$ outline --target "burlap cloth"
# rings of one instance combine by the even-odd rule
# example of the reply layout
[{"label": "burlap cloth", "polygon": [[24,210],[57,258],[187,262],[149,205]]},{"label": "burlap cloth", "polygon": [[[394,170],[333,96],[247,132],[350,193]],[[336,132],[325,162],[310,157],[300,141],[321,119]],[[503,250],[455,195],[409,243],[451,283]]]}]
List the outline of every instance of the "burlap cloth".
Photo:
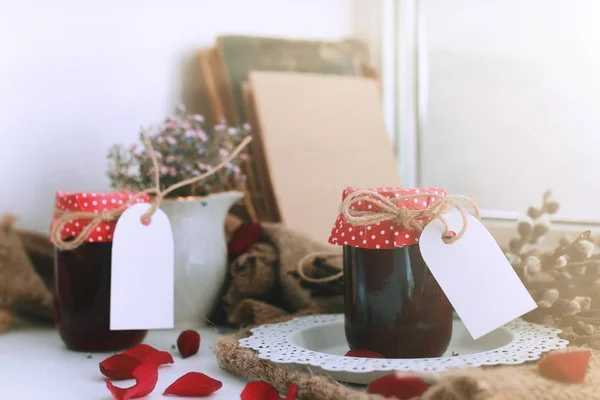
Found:
[{"label": "burlap cloth", "polygon": [[49,322],[53,321],[53,298],[50,290],[52,270],[52,247],[45,236],[32,232],[15,230],[14,225],[15,218],[10,215],[0,216],[0,332],[9,328],[15,316],[20,317],[33,317],[36,321]]},{"label": "burlap cloth", "polygon": [[[233,374],[250,379],[266,380],[284,393],[292,381],[299,386],[301,399],[330,400],[379,400],[383,397],[366,394],[362,387],[341,384],[323,376],[288,368],[282,365],[259,359],[254,351],[238,346],[238,339],[249,335],[252,326],[287,320],[296,316],[317,313],[337,313],[343,310],[342,281],[316,285],[306,284],[300,280],[296,272],[297,262],[309,252],[332,249],[313,242],[276,224],[264,224],[264,236],[245,253],[231,262],[229,278],[219,305],[221,316],[231,324],[244,327],[232,335],[220,338],[212,348],[222,368]],[[600,399],[600,351],[586,346],[592,354],[589,371],[584,384],[571,385],[549,380],[539,375],[536,362],[513,366],[501,366],[467,369],[436,374],[418,374],[436,383],[420,398],[424,400],[443,399],[477,400],[488,399],[569,400]],[[338,271],[329,263],[339,261],[334,259],[330,261],[316,260],[309,272],[314,277]],[[230,218],[227,227],[229,232],[236,228],[239,222]]]}]

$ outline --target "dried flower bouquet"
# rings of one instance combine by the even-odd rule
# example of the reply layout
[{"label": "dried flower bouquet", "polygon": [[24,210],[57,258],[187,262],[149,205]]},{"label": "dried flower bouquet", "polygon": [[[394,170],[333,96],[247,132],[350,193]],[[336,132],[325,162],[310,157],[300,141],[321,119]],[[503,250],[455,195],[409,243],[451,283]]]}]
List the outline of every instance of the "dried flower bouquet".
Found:
[{"label": "dried flower bouquet", "polygon": [[[184,107],[178,107],[174,114],[166,118],[161,125],[142,129],[139,136],[139,143],[126,147],[117,143],[109,149],[108,156],[110,167],[108,174],[112,188],[139,191],[153,186],[153,168],[151,159],[143,145],[143,132],[149,137],[159,164],[161,186],[166,187],[184,180],[203,174],[222,161],[246,137],[250,134],[250,127],[247,123],[240,127],[229,127],[224,124],[218,124],[210,131],[206,129],[204,116],[185,113]],[[189,196],[203,196],[214,193],[243,188],[246,178],[239,165],[248,157],[246,153],[242,153],[217,173],[193,185],[183,187],[169,195],[170,197]]]}]

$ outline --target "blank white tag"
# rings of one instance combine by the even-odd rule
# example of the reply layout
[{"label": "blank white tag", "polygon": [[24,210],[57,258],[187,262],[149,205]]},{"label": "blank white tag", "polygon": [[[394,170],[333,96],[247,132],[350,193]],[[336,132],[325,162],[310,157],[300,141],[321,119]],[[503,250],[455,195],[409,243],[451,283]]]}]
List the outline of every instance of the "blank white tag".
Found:
[{"label": "blank white tag", "polygon": [[174,253],[173,236],[169,220],[165,213],[159,209],[152,215],[150,223],[146,225],[141,223],[141,217],[150,208],[150,204],[142,203],[130,206],[118,219],[113,236],[111,282],[110,330],[119,330],[172,329],[174,324]]},{"label": "blank white tag", "polygon": [[[434,276],[473,338],[477,339],[536,308],[536,304],[527,291],[491,234],[475,217],[469,215],[467,229],[463,237],[451,245],[444,243],[441,237],[444,231],[443,223],[438,219],[434,219],[424,229],[420,237],[419,244],[423,258]],[[456,211],[443,215],[450,229],[458,234],[463,224],[461,214]]]}]

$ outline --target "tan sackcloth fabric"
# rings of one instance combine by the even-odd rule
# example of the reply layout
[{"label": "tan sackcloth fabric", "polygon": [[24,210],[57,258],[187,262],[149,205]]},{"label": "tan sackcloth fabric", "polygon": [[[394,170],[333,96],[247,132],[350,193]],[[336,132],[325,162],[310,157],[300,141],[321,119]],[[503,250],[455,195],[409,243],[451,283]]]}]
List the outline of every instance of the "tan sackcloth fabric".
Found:
[{"label": "tan sackcloth fabric", "polygon": [[[14,227],[14,217],[7,215],[0,217],[0,307],[3,311],[0,320],[0,330],[6,330],[12,320],[11,315],[13,311],[48,319],[53,315],[53,297],[50,291],[36,271],[23,243],[21,234]],[[43,252],[40,248],[39,252]]]},{"label": "tan sackcloth fabric", "polygon": [[[264,236],[248,250],[230,263],[227,283],[218,306],[226,316],[226,322],[239,327],[267,321],[269,316],[276,317],[308,311],[330,313],[343,312],[343,282],[337,281],[326,284],[312,284],[302,281],[296,272],[298,263],[307,254],[320,251],[330,250],[330,248],[312,241],[305,236],[289,230],[279,224],[263,223]],[[318,259],[306,268],[307,273],[315,277],[325,276],[338,271],[341,265],[341,258],[324,261]],[[229,236],[242,221],[230,215],[226,221],[226,231]],[[212,319],[217,323],[224,321]],[[339,263],[336,267],[330,264]]]},{"label": "tan sackcloth fabric", "polygon": [[[247,378],[268,381],[284,393],[292,381],[300,387],[300,398],[306,400],[382,400],[380,396],[367,395],[361,387],[343,385],[326,377],[287,368],[282,365],[259,359],[254,351],[238,346],[238,339],[249,335],[250,326],[283,321],[296,316],[318,313],[335,313],[343,311],[343,289],[342,280],[313,286],[299,280],[295,271],[299,260],[309,253],[330,250],[276,224],[264,224],[265,236],[230,264],[230,276],[221,304],[224,308],[229,323],[246,327],[232,335],[220,338],[214,345],[213,350],[222,368],[233,374]],[[600,352],[590,347],[598,347],[591,337],[589,345],[582,336],[573,335],[572,331],[565,330],[564,337],[570,340],[576,339],[578,345],[588,344],[592,353],[592,358],[585,384],[570,385],[552,381],[539,376],[536,362],[515,366],[500,366],[462,370],[437,374],[419,374],[426,379],[438,382],[419,400],[575,400],[600,399]],[[317,277],[340,271],[316,260],[314,264],[307,266],[306,270],[309,275]],[[227,233],[232,232],[241,221],[230,218],[227,222]],[[332,259],[327,262],[341,262],[341,259]]]},{"label": "tan sackcloth fabric", "polygon": [[[575,400],[600,399],[600,350],[588,349],[592,354],[586,381],[582,384],[566,384],[544,378],[539,373],[535,362],[514,366],[501,366],[467,369],[436,374],[417,374],[426,380],[436,382],[419,400]],[[264,380],[284,393],[291,382],[299,386],[299,398],[305,400],[381,400],[381,397],[367,394],[364,388],[343,385],[325,376],[311,374],[309,371],[301,371],[265,360],[259,359],[254,351],[239,346],[238,340],[251,334],[247,327],[232,335],[220,338],[212,349],[221,367],[233,374],[246,378]],[[272,323],[287,320],[295,316],[286,315],[262,322]]]}]

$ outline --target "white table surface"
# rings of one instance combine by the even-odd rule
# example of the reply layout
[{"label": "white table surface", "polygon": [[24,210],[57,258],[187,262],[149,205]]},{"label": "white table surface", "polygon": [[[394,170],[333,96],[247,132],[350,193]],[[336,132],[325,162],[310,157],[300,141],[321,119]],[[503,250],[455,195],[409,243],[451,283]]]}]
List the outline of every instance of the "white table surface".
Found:
[{"label": "white table surface", "polygon": [[[20,327],[14,330],[0,334],[0,399],[5,400],[45,400],[49,399],[72,400],[110,400],[112,397],[104,382],[105,377],[100,373],[98,363],[114,353],[94,353],[88,358],[89,353],[68,351],[54,329],[34,327]],[[210,349],[219,335],[214,327],[197,329],[201,336],[200,350],[197,354],[186,359],[182,359],[177,349],[170,348],[176,343],[179,331],[174,330],[150,331],[144,342],[159,349],[171,352],[175,364],[160,367],[158,381],[154,392],[143,399],[159,399],[176,398],[162,396],[162,392],[173,382],[187,372],[201,372],[215,379],[222,381],[223,387],[212,395],[204,398],[214,400],[238,400],[246,382],[220,369],[215,357]],[[128,387],[134,384],[135,380],[114,381],[117,386]]]}]

